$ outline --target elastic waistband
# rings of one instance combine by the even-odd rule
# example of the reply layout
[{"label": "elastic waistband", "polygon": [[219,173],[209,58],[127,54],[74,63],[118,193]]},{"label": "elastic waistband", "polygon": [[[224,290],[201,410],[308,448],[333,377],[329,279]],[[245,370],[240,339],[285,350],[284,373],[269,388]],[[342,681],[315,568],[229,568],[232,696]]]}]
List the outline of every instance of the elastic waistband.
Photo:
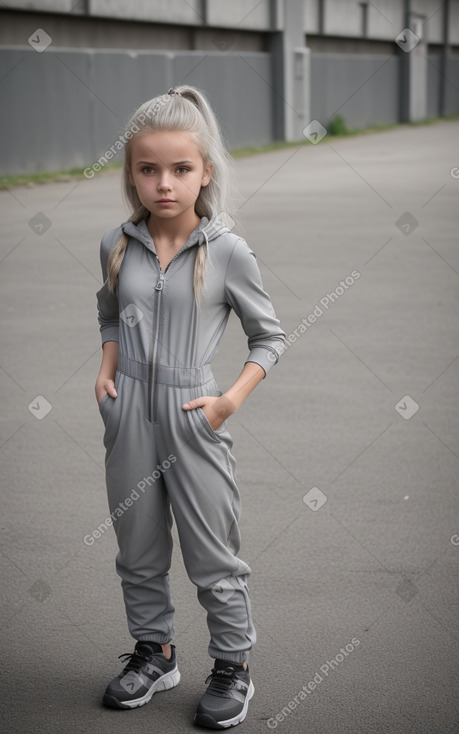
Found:
[{"label": "elastic waistband", "polygon": [[[156,365],[156,381],[162,384],[181,387],[195,387],[205,384],[214,378],[211,369],[211,365],[208,363],[200,367],[171,367],[163,365]],[[131,359],[124,355],[118,354],[118,361],[117,370],[121,373],[138,380],[148,382],[152,371],[152,365]]]}]

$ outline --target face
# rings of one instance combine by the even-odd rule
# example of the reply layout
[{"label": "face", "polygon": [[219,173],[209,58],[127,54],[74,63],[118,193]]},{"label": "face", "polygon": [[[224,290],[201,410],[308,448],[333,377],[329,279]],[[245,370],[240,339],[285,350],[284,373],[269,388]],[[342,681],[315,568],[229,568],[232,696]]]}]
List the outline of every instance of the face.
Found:
[{"label": "face", "polygon": [[134,138],[131,145],[131,164],[129,177],[131,183],[136,189],[141,202],[154,216],[166,219],[172,219],[188,211],[194,212],[194,205],[202,187],[209,183],[212,171],[212,164],[205,165],[198,146],[189,132],[159,130],[141,134]]}]

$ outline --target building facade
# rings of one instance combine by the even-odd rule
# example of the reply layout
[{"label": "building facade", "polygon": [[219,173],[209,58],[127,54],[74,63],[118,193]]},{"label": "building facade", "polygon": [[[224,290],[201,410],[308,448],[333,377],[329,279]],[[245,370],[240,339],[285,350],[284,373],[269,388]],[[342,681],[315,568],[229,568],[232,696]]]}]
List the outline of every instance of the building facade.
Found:
[{"label": "building facade", "polygon": [[106,151],[120,135],[129,116],[140,103],[176,85],[188,83],[205,90],[217,113],[230,148],[260,145],[276,140],[300,141],[319,123],[325,131],[339,115],[349,128],[361,129],[371,126],[459,114],[459,0],[251,0],[133,0],[13,0],[0,5],[1,112],[0,121],[3,138],[2,173],[28,173],[86,167]]}]

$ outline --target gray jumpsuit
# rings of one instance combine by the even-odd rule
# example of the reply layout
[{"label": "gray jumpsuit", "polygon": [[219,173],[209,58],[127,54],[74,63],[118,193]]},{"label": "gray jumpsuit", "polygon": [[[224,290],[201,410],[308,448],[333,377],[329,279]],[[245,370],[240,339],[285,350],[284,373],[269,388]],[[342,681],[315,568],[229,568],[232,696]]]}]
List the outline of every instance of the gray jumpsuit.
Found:
[{"label": "gray jumpsuit", "polygon": [[[218,219],[203,219],[163,272],[145,221],[137,225],[127,222],[105,234],[101,243],[101,261],[104,284],[97,294],[101,341],[118,341],[119,353],[115,382],[118,397],[103,396],[99,408],[105,425],[106,477],[109,505],[119,548],[115,567],[121,579],[129,629],[134,639],[168,643],[174,635],[174,611],[169,588],[172,512],[176,523],[185,567],[191,581],[196,585],[200,604],[206,609],[210,634],[209,655],[239,663],[245,660],[255,640],[247,583],[250,567],[237,556],[240,546],[240,496],[235,480],[235,460],[231,452],[232,442],[226,423],[214,431],[201,408],[186,411],[181,407],[187,401],[204,395],[221,396],[210,367],[232,308],[240,319],[248,339],[249,353],[247,360],[257,363],[267,372],[277,360],[285,337],[262,282],[256,258],[244,240],[228,230]],[[119,274],[118,296],[109,293],[106,282],[108,257],[123,231],[129,239]],[[192,286],[196,247],[207,245],[206,279],[199,309],[196,305]]]}]

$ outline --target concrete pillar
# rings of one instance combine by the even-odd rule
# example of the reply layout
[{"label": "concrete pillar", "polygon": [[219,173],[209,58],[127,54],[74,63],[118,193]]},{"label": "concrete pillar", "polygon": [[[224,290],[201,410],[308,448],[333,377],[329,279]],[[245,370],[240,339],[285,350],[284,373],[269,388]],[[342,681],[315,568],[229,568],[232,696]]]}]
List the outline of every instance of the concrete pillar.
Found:
[{"label": "concrete pillar", "polygon": [[410,0],[405,0],[405,28],[396,36],[396,41],[401,50],[400,67],[401,74],[400,85],[400,116],[402,122],[418,121],[427,118],[427,112],[428,64],[427,59],[428,49],[424,30],[424,22],[427,18],[419,13],[412,11]]},{"label": "concrete pillar", "polygon": [[306,47],[306,38],[304,28],[304,16],[305,0],[284,0],[276,6],[281,17],[274,13],[272,19],[274,28],[279,24],[282,29],[273,34],[271,49],[273,68],[274,138],[293,142],[303,139],[303,129],[309,123],[310,107],[310,51]]},{"label": "concrete pillar", "polygon": [[439,111],[439,116],[445,116],[447,113],[447,98],[448,62],[450,54],[449,26],[450,16],[450,0],[444,0],[442,9],[443,15],[442,21],[443,39],[441,62],[440,90]]},{"label": "concrete pillar", "polygon": [[409,97],[410,113],[410,121],[415,121],[427,118],[427,93],[428,77],[427,44],[423,28],[423,23],[427,18],[422,16],[411,14],[409,26],[420,40],[409,54],[410,76],[410,93]]}]

